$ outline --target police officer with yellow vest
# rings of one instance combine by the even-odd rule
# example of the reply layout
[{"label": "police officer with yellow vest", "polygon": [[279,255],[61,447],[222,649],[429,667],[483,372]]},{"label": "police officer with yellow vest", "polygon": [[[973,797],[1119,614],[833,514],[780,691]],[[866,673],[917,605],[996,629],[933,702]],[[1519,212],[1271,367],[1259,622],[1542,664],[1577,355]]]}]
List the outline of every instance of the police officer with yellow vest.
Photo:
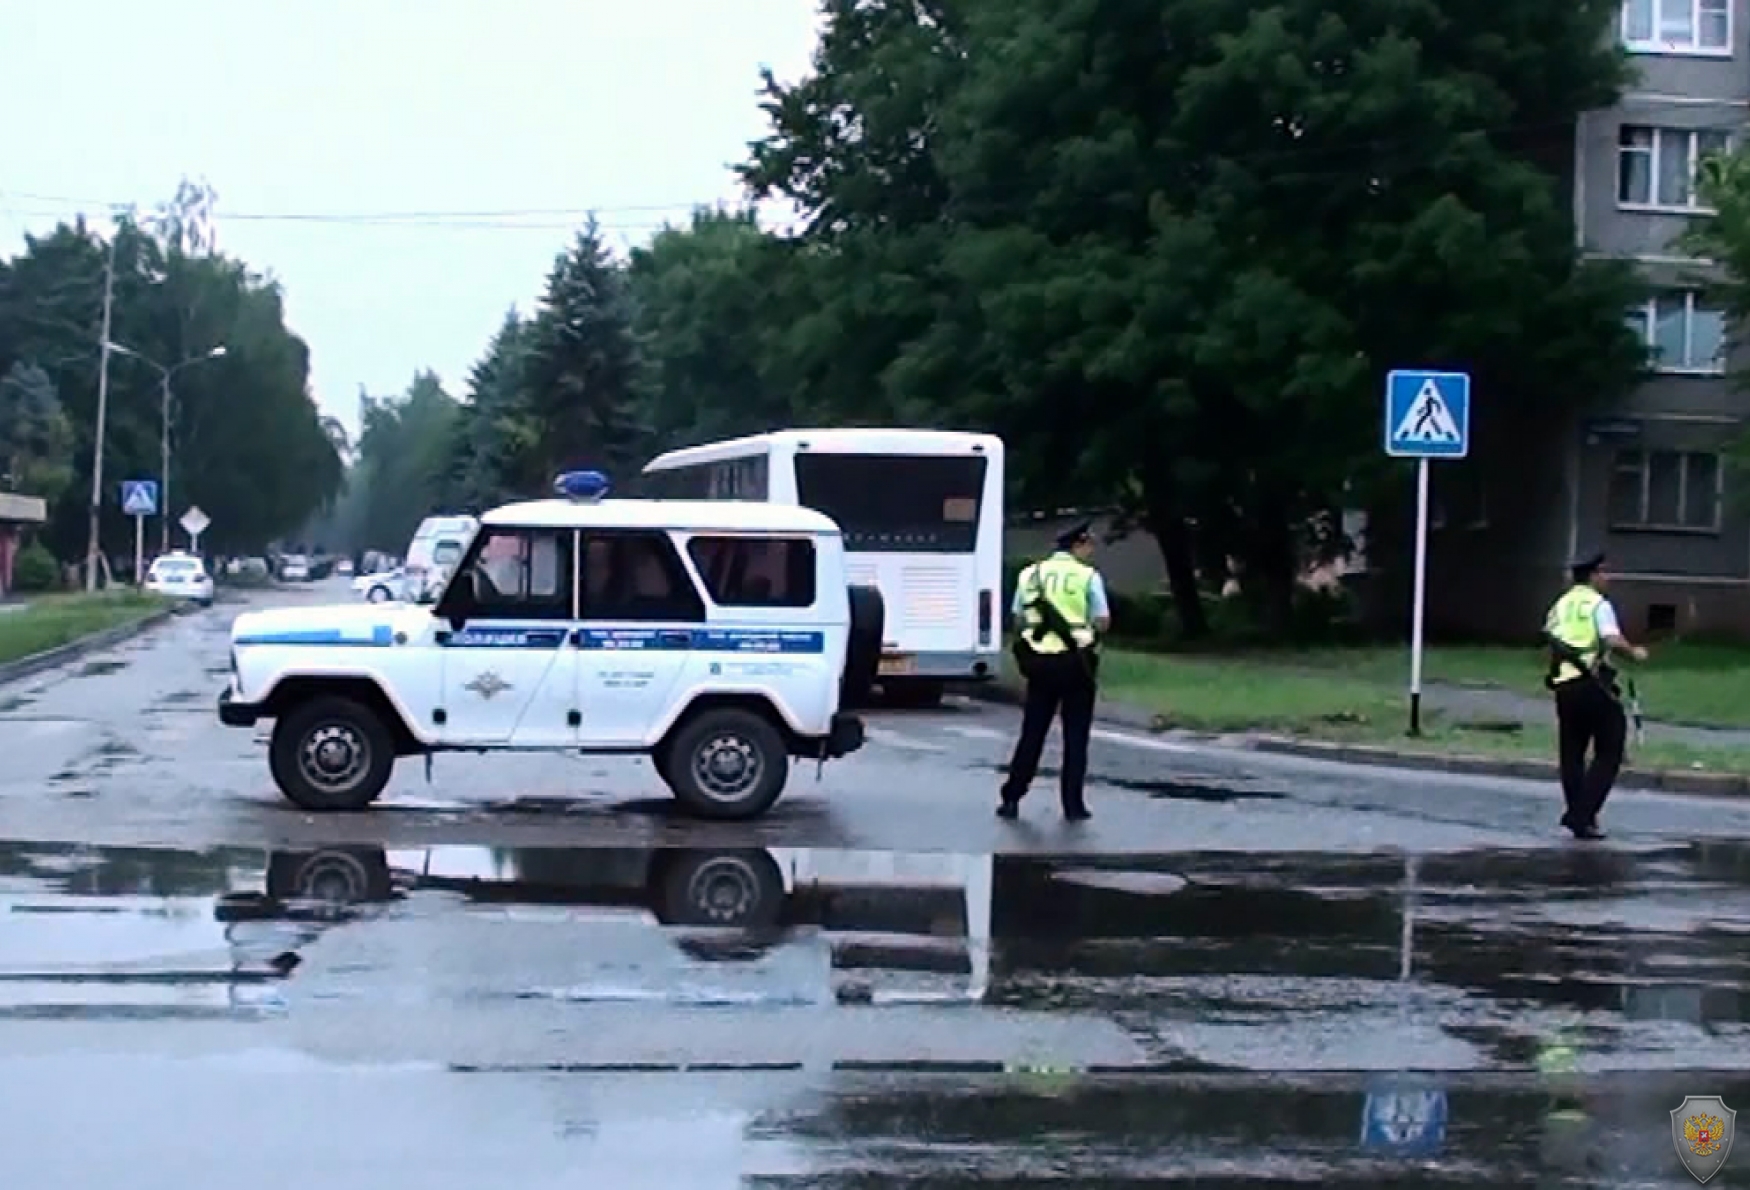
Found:
[{"label": "police officer with yellow vest", "polygon": [[1036,773],[1051,722],[1061,714],[1062,732],[1061,802],[1064,818],[1075,823],[1091,817],[1084,800],[1089,741],[1097,689],[1098,637],[1110,627],[1110,609],[1103,580],[1090,561],[1095,547],[1090,523],[1083,522],[1058,536],[1055,554],[1021,571],[1012,608],[1019,624],[1014,647],[1017,663],[1027,683],[1022,727],[1001,792],[998,816],[1014,819]]},{"label": "police officer with yellow vest", "polygon": [[[1566,809],[1560,823],[1581,840],[1603,838],[1597,819],[1622,765],[1627,732],[1627,719],[1610,661],[1612,654],[1623,654],[1644,662],[1648,652],[1624,638],[1615,610],[1603,592],[1609,583],[1603,552],[1575,559],[1570,567],[1573,586],[1552,605],[1546,618],[1544,633],[1550,652],[1550,668],[1545,682],[1554,694],[1557,714],[1560,773]],[[1588,748],[1593,754],[1587,765]]]}]

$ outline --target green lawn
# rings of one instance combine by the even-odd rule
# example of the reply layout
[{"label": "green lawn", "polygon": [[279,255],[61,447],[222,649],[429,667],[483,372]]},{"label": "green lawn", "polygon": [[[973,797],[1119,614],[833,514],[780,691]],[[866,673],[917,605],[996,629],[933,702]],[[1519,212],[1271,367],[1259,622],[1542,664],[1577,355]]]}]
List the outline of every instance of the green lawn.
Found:
[{"label": "green lawn", "polygon": [[[1267,652],[1228,657],[1159,655],[1114,651],[1109,659],[1107,687],[1116,698],[1119,686],[1130,689],[1151,705],[1192,725],[1260,726],[1258,719],[1296,721],[1332,715],[1360,715],[1370,720],[1404,705],[1409,669],[1408,649],[1399,647]],[[1750,647],[1672,644],[1654,647],[1650,661],[1634,670],[1647,718],[1674,724],[1750,728]],[[1424,683],[1494,688],[1543,699],[1544,656],[1536,649],[1479,648],[1429,649],[1424,663]]]},{"label": "green lawn", "polygon": [[[1108,648],[1101,669],[1102,698],[1154,712],[1158,727],[1217,732],[1260,732],[1456,755],[1522,759],[1553,759],[1553,712],[1548,708],[1536,649],[1433,649],[1425,663],[1425,681],[1496,687],[1538,700],[1528,705],[1522,698],[1447,715],[1428,705],[1421,739],[1407,738],[1407,650],[1366,649],[1257,653],[1233,656],[1155,654]],[[1711,726],[1750,726],[1750,650],[1670,645],[1657,651],[1637,679],[1651,719]],[[1654,740],[1634,750],[1630,762],[1648,768],[1750,773],[1750,748],[1689,746]]]},{"label": "green lawn", "polygon": [[167,606],[162,599],[130,591],[111,591],[98,593],[31,597],[22,610],[0,612],[0,664],[63,645],[92,634],[136,622]]}]

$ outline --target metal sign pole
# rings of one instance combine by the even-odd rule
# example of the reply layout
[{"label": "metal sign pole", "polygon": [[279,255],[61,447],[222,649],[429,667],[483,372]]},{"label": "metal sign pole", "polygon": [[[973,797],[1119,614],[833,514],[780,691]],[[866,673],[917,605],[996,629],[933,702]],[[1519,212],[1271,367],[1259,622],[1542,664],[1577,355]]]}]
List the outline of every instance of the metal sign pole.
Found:
[{"label": "metal sign pole", "polygon": [[1408,735],[1415,737],[1422,735],[1421,712],[1424,655],[1428,543],[1430,512],[1430,461],[1434,459],[1463,459],[1469,454],[1471,381],[1466,373],[1398,369],[1387,374],[1383,446],[1388,457],[1414,459],[1417,463],[1410,686]]},{"label": "metal sign pole", "polygon": [[1421,736],[1421,706],[1424,648],[1430,479],[1430,463],[1426,457],[1417,461],[1417,499],[1415,532],[1412,619],[1409,736]]},{"label": "metal sign pole", "polygon": [[143,586],[145,579],[143,558],[144,530],[144,516],[137,515],[133,517],[135,525],[134,579],[137,586]]}]

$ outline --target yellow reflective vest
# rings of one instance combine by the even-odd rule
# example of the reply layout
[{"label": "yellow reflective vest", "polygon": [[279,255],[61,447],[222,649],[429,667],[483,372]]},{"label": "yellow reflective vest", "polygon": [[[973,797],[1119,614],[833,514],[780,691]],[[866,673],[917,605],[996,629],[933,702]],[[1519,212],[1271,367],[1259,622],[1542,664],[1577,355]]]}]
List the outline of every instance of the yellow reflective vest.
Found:
[{"label": "yellow reflective vest", "polygon": [[1082,649],[1094,649],[1097,643],[1090,616],[1090,589],[1096,570],[1067,552],[1057,552],[1047,559],[1024,568],[1017,583],[1025,605],[1022,615],[1024,637],[1035,653],[1046,654],[1066,652],[1068,646],[1056,633],[1045,627],[1042,612],[1030,605],[1041,599],[1055,608],[1070,626],[1075,643]]},{"label": "yellow reflective vest", "polygon": [[[1550,636],[1578,652],[1590,666],[1596,665],[1603,652],[1603,640],[1597,624],[1597,614],[1605,596],[1589,585],[1577,584],[1557,600],[1550,609],[1546,618],[1545,631]],[[1558,685],[1583,676],[1573,663],[1564,661],[1559,666],[1554,681]]]}]

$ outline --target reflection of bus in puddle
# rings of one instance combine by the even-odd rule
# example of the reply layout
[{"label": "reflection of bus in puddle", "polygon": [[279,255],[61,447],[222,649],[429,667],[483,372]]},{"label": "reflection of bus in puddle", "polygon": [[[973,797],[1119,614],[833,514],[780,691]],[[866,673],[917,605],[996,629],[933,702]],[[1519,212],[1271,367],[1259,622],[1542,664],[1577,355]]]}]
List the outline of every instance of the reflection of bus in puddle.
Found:
[{"label": "reflection of bus in puddle", "polygon": [[[372,932],[376,945],[399,946],[447,895],[465,912],[440,914],[446,947],[478,948],[483,956],[510,943],[506,927],[519,923],[564,924],[564,955],[547,946],[516,946],[504,953],[504,977],[519,981],[519,992],[590,1002],[651,1000],[672,1003],[976,1003],[983,999],[989,980],[992,861],[990,856],[916,855],[826,849],[495,849],[444,846],[409,850],[348,847],[271,854],[263,892],[232,892],[217,904],[241,971],[289,971],[303,960],[294,951],[335,925],[392,915],[394,929]],[[485,963],[469,964],[468,979],[479,980]],[[421,913],[401,905],[414,893]]]}]

